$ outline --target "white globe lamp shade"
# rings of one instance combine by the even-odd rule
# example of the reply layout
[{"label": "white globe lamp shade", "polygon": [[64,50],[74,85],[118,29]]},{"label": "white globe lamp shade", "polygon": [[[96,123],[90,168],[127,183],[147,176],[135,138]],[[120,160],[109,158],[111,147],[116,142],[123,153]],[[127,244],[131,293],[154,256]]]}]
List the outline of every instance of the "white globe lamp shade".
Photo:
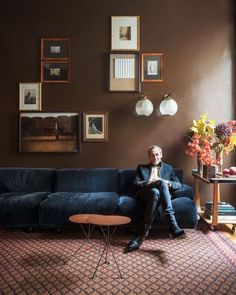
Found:
[{"label": "white globe lamp shade", "polygon": [[160,113],[163,115],[168,115],[172,116],[175,115],[178,109],[178,106],[175,100],[171,98],[170,99],[170,94],[164,96],[164,100],[161,103],[159,107]]},{"label": "white globe lamp shade", "polygon": [[149,99],[148,100],[146,96],[142,97],[136,104],[136,105],[135,109],[137,114],[141,116],[148,116],[152,114],[154,108],[152,103]]}]

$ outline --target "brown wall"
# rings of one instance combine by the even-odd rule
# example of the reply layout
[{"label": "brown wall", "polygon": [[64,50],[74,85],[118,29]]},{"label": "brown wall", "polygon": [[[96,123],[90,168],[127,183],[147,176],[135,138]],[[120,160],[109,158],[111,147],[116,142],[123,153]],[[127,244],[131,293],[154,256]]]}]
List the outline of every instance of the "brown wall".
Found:
[{"label": "brown wall", "polygon": [[[1,136],[0,151],[0,166],[61,167],[136,167],[138,162],[146,162],[146,147],[155,142],[163,147],[166,161],[185,170],[186,181],[191,182],[191,170],[195,165],[196,159],[190,159],[185,154],[186,139],[184,135],[194,119],[204,112],[208,112],[210,118],[215,118],[218,123],[233,118],[234,87],[233,74],[235,61],[234,46],[235,39],[234,6],[233,0],[78,0],[40,0],[11,0],[1,3],[0,18],[0,34],[1,38],[0,55],[1,70],[0,75],[0,132]],[[109,111],[109,143],[81,143],[81,154],[19,154],[18,149],[18,88],[19,82],[39,81],[40,77],[40,37],[68,37],[71,41],[71,84],[43,84],[42,111]],[[157,107],[165,93],[171,91],[179,106],[179,110],[175,117],[161,117],[154,113],[148,118],[135,116],[134,109],[139,93],[111,93],[107,92],[108,82],[108,56],[111,38],[110,19],[111,15],[139,15],[141,19],[141,52],[164,52],[164,83],[142,83],[142,88]],[[231,166],[233,160],[228,160]]]}]

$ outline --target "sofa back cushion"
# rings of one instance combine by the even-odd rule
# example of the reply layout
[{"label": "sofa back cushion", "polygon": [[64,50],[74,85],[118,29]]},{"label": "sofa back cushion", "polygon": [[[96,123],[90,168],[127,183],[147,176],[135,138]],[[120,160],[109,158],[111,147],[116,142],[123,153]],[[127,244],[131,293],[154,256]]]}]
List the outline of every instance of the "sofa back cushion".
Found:
[{"label": "sofa back cushion", "polygon": [[174,169],[175,175],[177,176],[181,183],[183,183],[184,179],[183,181],[183,170],[181,169]]},{"label": "sofa back cushion", "polygon": [[118,192],[118,187],[119,181],[118,170],[113,168],[90,168],[88,169],[61,169],[57,170],[56,175],[57,173],[57,179],[55,189],[56,192]]},{"label": "sofa back cushion", "polygon": [[[123,170],[119,170],[119,193],[123,195],[132,195],[133,193],[133,186],[134,180],[136,176],[136,169],[121,169]],[[183,182],[183,170],[179,169],[174,169],[176,175],[180,181],[181,182]]]},{"label": "sofa back cushion", "polygon": [[53,191],[53,186],[55,175],[55,169],[45,168],[0,168],[0,183],[5,192],[49,192]]},{"label": "sofa back cushion", "polygon": [[134,190],[133,189],[133,185],[136,174],[136,170],[134,169],[121,169],[123,170],[119,170],[119,193],[123,195],[132,195]]}]

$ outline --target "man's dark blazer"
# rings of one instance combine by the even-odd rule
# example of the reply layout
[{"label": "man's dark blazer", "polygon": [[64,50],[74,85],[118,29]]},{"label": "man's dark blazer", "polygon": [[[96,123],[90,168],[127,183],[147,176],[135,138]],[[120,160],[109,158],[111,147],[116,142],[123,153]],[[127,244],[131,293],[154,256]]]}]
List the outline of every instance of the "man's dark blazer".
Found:
[{"label": "man's dark blazer", "polygon": [[[175,174],[173,167],[171,165],[161,162],[160,163],[160,178],[170,181],[171,184],[170,189],[172,191],[179,189],[181,189],[183,185]],[[137,194],[141,188],[145,187],[145,183],[147,183],[150,176],[152,166],[151,164],[148,164],[144,165],[138,165],[137,169],[137,173],[136,177],[134,181],[134,187]]]}]

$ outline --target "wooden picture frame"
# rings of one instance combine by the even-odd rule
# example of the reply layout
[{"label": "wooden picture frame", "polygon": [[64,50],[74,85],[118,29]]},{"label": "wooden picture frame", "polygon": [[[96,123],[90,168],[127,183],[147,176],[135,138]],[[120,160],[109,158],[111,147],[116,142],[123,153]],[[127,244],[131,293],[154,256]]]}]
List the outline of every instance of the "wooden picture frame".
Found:
[{"label": "wooden picture frame", "polygon": [[67,38],[41,38],[41,60],[69,60],[70,58],[70,40]]},{"label": "wooden picture frame", "polygon": [[70,62],[68,61],[41,61],[41,82],[44,83],[69,83],[70,81]]},{"label": "wooden picture frame", "polygon": [[81,117],[80,113],[74,112],[20,112],[19,117],[19,151],[22,153],[80,153],[80,126]]},{"label": "wooden picture frame", "polygon": [[112,16],[111,19],[111,50],[118,50],[135,51],[139,51],[140,47],[140,17],[138,16]]},{"label": "wooden picture frame", "polygon": [[109,72],[109,91],[140,92],[140,79],[139,75],[140,71],[139,53],[110,53]]},{"label": "wooden picture frame", "polygon": [[40,111],[41,109],[41,83],[37,82],[27,82],[23,83],[19,83],[19,110],[22,111]]},{"label": "wooden picture frame", "polygon": [[141,61],[142,67],[142,82],[162,82],[163,80],[163,53],[142,53]]},{"label": "wooden picture frame", "polygon": [[92,112],[84,112],[83,115],[83,141],[88,142],[107,142],[108,140],[108,112],[94,111]]}]

